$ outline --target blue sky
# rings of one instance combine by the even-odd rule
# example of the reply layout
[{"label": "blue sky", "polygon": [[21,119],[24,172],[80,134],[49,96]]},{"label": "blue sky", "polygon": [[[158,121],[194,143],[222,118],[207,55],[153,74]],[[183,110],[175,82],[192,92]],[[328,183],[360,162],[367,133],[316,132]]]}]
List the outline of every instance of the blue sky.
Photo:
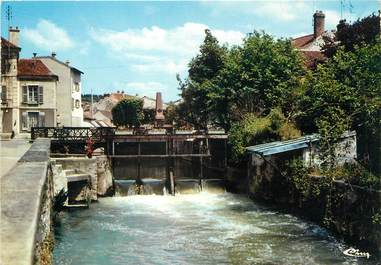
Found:
[{"label": "blue sky", "polygon": [[2,36],[7,37],[8,22],[5,15],[6,6],[11,6],[12,12],[11,26],[18,26],[21,30],[20,34],[21,58],[30,58],[35,51],[41,56],[48,55],[53,51],[57,52],[57,57],[63,61],[69,60],[71,64],[84,72],[82,83],[83,93],[89,93],[92,87],[94,93],[98,94],[121,90],[129,94],[153,96],[156,91],[161,91],[165,101],[178,99],[176,72],[183,78],[186,77],[186,66],[190,59],[197,54],[199,46],[203,39],[205,28],[209,28],[221,43],[240,44],[245,34],[254,30],[263,30],[277,37],[293,37],[312,33],[312,15],[315,10],[322,10],[326,15],[326,29],[334,29],[341,16],[341,10],[344,18],[352,21],[375,12],[379,9],[379,2],[375,0],[370,1],[362,0],[343,0],[344,5],[342,9],[339,0],[313,1],[299,1],[248,1],[244,2],[212,1],[192,2],[188,1],[170,2],[157,1],[117,2],[95,1],[56,2],[51,1],[35,2],[28,1],[18,2],[8,1],[2,2],[1,24]]}]

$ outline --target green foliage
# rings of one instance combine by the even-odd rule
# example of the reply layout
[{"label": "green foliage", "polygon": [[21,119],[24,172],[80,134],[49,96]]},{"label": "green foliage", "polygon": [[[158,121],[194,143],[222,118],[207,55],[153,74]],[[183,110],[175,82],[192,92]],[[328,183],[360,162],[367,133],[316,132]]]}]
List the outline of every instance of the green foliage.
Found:
[{"label": "green foliage", "polygon": [[[81,97],[82,101],[85,102],[91,102],[92,95],[90,94],[82,94]],[[97,102],[105,97],[105,95],[93,95],[93,101],[96,102]]]},{"label": "green foliage", "polygon": [[353,51],[357,49],[356,47],[368,44],[374,44],[379,37],[380,29],[380,20],[378,15],[373,14],[369,16],[361,19],[359,19],[352,24],[350,24],[343,20],[337,25],[336,42],[328,41],[324,47],[325,53],[328,57],[332,57],[336,52],[339,47],[343,47],[347,51]]},{"label": "green foliage", "polygon": [[331,170],[328,174],[333,179],[340,179],[345,181],[353,185],[357,185],[375,189],[381,189],[381,183],[380,178],[373,174],[359,163],[346,163],[343,165],[335,168]]},{"label": "green foliage", "polygon": [[289,181],[293,188],[300,192],[304,197],[306,197],[310,194],[311,184],[311,179],[309,175],[309,170],[306,166],[305,168],[303,161],[299,159],[293,159],[291,160],[286,162],[284,168],[285,166],[285,169],[282,174],[287,177]]},{"label": "green foliage", "polygon": [[214,89],[215,85],[214,80],[223,66],[224,62],[223,58],[226,51],[226,49],[220,46],[217,39],[211,34],[210,30],[206,29],[205,32],[206,35],[203,43],[200,47],[200,54],[193,58],[189,64],[188,77],[184,82],[178,77],[179,85],[183,101],[179,104],[178,109],[179,117],[181,117],[184,122],[192,124],[197,129],[206,129],[210,119],[210,107],[211,103],[208,94]]},{"label": "green foliage", "polygon": [[254,113],[258,116],[263,116],[268,114],[272,108],[279,107],[287,114],[292,110],[295,103],[293,99],[294,92],[299,86],[300,78],[304,72],[298,52],[294,50],[289,40],[275,39],[268,34],[256,32],[245,39],[242,46],[234,46],[230,48],[221,46],[207,29],[204,42],[200,48],[200,53],[189,63],[189,77],[184,82],[179,80],[180,87],[183,100],[178,109],[180,116],[197,128],[206,128],[208,124],[218,125],[228,131],[233,123],[241,121],[249,113]]},{"label": "green foliage", "polygon": [[334,57],[325,65],[320,65],[316,71],[307,75],[304,84],[304,88],[305,92],[298,102],[298,111],[295,118],[302,131],[309,133],[318,131],[321,135],[321,145],[322,157],[326,170],[330,167],[335,167],[336,156],[334,150],[341,135],[346,130],[358,130],[366,128],[370,129],[375,128],[379,122],[377,117],[377,113],[381,107],[381,45],[379,41],[373,45],[365,45],[351,52],[347,52],[342,49],[338,51]]},{"label": "green foliage", "polygon": [[173,124],[179,120],[176,109],[176,105],[172,102],[170,102],[167,107],[165,115],[166,123],[169,124]]},{"label": "green foliage", "polygon": [[143,100],[139,98],[134,97],[130,97],[122,100],[116,105],[113,107],[112,111],[113,123],[117,126],[123,126],[131,128],[136,127],[140,125],[144,119],[143,108]]},{"label": "green foliage", "polygon": [[153,124],[155,120],[155,116],[156,112],[155,109],[145,109],[141,110],[143,111],[143,118],[141,122],[143,124]]},{"label": "green foliage", "polygon": [[286,140],[301,136],[300,133],[292,123],[288,122],[282,113],[279,109],[273,109],[266,117],[259,117],[253,114],[247,114],[242,121],[235,123],[229,131],[229,142],[232,148],[232,157],[234,161],[240,160],[245,152],[245,148],[251,145],[259,144],[279,140]]}]

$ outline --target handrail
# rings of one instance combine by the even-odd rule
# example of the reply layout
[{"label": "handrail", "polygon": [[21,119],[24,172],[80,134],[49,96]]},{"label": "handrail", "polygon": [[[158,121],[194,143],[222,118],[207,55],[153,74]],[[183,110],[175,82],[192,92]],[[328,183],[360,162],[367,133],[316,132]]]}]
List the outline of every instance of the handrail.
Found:
[{"label": "handrail", "polygon": [[86,140],[91,137],[94,141],[103,141],[115,135],[115,128],[111,127],[52,127],[31,127],[31,139],[34,140],[40,137],[49,138],[60,140]]}]

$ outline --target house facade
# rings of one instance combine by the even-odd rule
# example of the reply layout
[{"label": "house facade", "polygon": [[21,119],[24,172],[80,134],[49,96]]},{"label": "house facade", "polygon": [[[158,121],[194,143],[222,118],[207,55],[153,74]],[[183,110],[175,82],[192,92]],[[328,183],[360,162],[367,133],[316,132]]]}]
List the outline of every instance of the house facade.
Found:
[{"label": "house facade", "polygon": [[81,102],[81,76],[83,72],[74,67],[70,66],[69,61],[63,62],[56,58],[56,54],[52,52],[51,56],[36,57],[40,60],[56,75],[58,76],[57,89],[57,98],[60,98],[57,102],[57,111],[58,115],[57,120],[57,126],[80,127],[83,125],[83,110]]},{"label": "house facade", "polygon": [[53,56],[40,58],[35,55],[30,59],[19,59],[19,55],[21,48],[19,46],[19,29],[10,27],[8,40],[1,38],[1,103],[0,120],[1,118],[0,130],[1,136],[8,137],[13,134],[25,133],[30,132],[32,127],[44,126],[48,127],[65,126],[82,126],[83,112],[81,105],[81,71],[55,59]]},{"label": "house facade", "polygon": [[29,132],[32,127],[55,127],[57,123],[57,87],[58,77],[51,72],[41,61],[35,58],[30,59],[20,59],[18,63],[18,81],[19,85],[18,94],[19,101],[17,106],[19,110],[19,117],[17,117],[20,122],[19,132]]},{"label": "house facade", "polygon": [[18,47],[18,36],[19,28],[9,28],[9,41],[1,37],[1,104],[0,119],[1,117],[0,132],[11,133],[14,129],[17,131],[19,127],[18,124],[18,118],[19,114],[18,107],[19,96],[17,92],[18,91],[17,68],[17,64],[19,59],[19,55],[21,48]]}]

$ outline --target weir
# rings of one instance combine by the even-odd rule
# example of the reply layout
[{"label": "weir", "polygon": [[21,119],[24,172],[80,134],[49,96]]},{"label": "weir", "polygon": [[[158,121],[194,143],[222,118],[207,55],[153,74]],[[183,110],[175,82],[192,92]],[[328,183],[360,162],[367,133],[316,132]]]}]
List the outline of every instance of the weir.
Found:
[{"label": "weir", "polygon": [[[67,128],[33,127],[31,134],[32,139],[43,137],[51,138],[53,155],[60,157],[63,152],[68,156],[85,152],[86,141],[91,139],[95,148],[99,148],[106,155],[111,167],[115,193],[122,196],[141,194],[167,194],[194,193],[219,185],[225,185],[225,174],[227,167],[226,153],[227,143],[227,135],[220,132],[203,132],[173,131],[171,127],[163,131],[143,131],[136,130],[132,133],[116,133],[114,128]],[[226,188],[221,186],[220,191]]]}]

